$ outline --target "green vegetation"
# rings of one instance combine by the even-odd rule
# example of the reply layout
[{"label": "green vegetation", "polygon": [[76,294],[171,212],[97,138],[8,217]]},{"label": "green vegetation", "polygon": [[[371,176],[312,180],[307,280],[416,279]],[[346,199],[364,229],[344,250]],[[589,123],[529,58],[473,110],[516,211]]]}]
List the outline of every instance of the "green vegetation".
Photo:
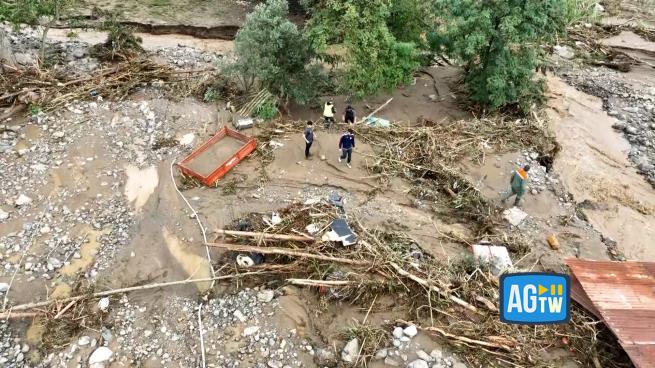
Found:
[{"label": "green vegetation", "polygon": [[316,97],[319,85],[321,82],[320,65],[314,62],[316,54],[303,35],[293,23],[288,20],[288,4],[286,0],[269,0],[264,4],[259,4],[252,13],[248,15],[245,23],[236,36],[235,45],[236,61],[223,66],[223,72],[236,78],[243,89],[247,92],[257,89],[265,89],[285,101],[293,100],[302,103],[307,103]]},{"label": "green vegetation", "polygon": [[444,20],[430,37],[432,48],[437,52],[445,52],[465,65],[465,82],[472,100],[492,110],[508,107],[515,108],[524,113],[534,105],[543,102],[544,82],[535,75],[536,68],[540,65],[544,55],[543,45],[551,41],[565,29],[565,0],[501,0],[490,2],[471,0],[438,0],[435,7]]},{"label": "green vegetation", "polygon": [[92,55],[102,60],[112,61],[117,60],[124,60],[144,51],[141,45],[142,41],[140,37],[134,35],[134,29],[121,23],[118,19],[120,14],[114,13],[107,13],[101,12],[100,15],[105,18],[100,28],[108,33],[107,39],[103,44],[95,45],[91,50]]},{"label": "green vegetation", "polygon": [[[346,54],[336,59],[344,62],[343,72],[340,77],[341,92],[360,98],[369,95],[373,95],[383,90],[389,90],[401,84],[409,82],[413,72],[420,67],[417,50],[415,43],[398,41],[389,27],[389,22],[399,36],[407,40],[416,39],[420,36],[417,26],[409,24],[413,7],[392,6],[390,0],[327,0],[314,9],[312,17],[307,26],[309,38],[316,49],[326,53],[330,43],[342,43]],[[393,9],[404,16],[392,21],[391,16]],[[415,0],[403,0],[399,3],[413,3]]]},{"label": "green vegetation", "polygon": [[66,19],[75,8],[79,4],[77,0],[20,0],[16,1],[0,1],[0,21],[7,21],[18,27],[23,24],[41,27],[42,37],[40,54],[41,62],[45,61],[46,44],[47,34],[50,28],[55,24],[63,19]]},{"label": "green vegetation", "polygon": [[275,103],[270,101],[268,101],[258,106],[257,106],[254,112],[254,117],[260,118],[267,121],[275,118],[279,113],[278,109]]}]

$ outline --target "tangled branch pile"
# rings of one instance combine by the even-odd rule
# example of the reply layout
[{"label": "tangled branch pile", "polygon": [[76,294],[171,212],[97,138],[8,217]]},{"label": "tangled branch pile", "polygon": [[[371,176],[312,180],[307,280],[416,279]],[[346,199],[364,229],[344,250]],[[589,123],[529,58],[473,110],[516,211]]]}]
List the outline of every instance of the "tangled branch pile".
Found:
[{"label": "tangled branch pile", "polygon": [[[155,81],[172,82],[176,80],[175,76],[185,72],[177,72],[167,66],[158,64],[146,58],[139,58],[126,60],[120,63],[106,66],[90,76],[72,80],[67,80],[65,76],[57,74],[50,70],[43,70],[36,68],[16,69],[11,72],[0,75],[0,88],[3,92],[0,96],[0,108],[8,108],[7,112],[0,115],[0,119],[6,118],[18,112],[31,105],[35,105],[46,111],[54,110],[72,102],[89,98],[98,94],[106,98],[123,99],[138,87]],[[186,81],[186,76],[178,78]]]},{"label": "tangled branch pile", "polygon": [[[598,340],[599,328],[594,320],[577,308],[572,309],[572,324],[560,326],[520,326],[501,323],[498,314],[498,278],[479,265],[447,265],[421,252],[419,245],[402,233],[370,230],[362,226],[354,213],[344,213],[325,202],[310,204],[293,204],[279,213],[283,221],[275,226],[269,226],[262,218],[263,214],[252,214],[234,223],[232,229],[256,232],[260,236],[244,238],[237,234],[230,235],[230,243],[209,243],[236,253],[265,254],[264,264],[246,267],[247,271],[268,271],[264,280],[260,277],[250,280],[256,283],[288,283],[313,287],[326,300],[345,300],[365,306],[385,295],[397,299],[397,305],[406,305],[406,318],[428,321],[423,329],[446,341],[472,366],[549,366],[542,352],[550,348],[563,348],[578,356],[581,362],[590,364],[595,358],[605,366],[615,366],[617,352]],[[272,235],[293,234],[301,235],[308,224],[315,224],[321,235],[336,217],[346,218],[359,239],[358,245],[347,247],[329,241],[283,240]],[[350,334],[363,333],[376,336],[362,346],[363,364],[380,348],[389,341],[383,331],[367,325],[359,325]],[[242,273],[243,269],[236,267],[224,267],[219,272],[226,274]]]}]

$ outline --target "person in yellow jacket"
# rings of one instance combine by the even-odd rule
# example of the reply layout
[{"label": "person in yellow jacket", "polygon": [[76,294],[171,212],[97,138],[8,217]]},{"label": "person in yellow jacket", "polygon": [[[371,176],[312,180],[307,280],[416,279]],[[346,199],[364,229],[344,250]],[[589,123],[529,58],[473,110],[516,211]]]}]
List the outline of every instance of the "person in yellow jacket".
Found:
[{"label": "person in yellow jacket", "polygon": [[325,102],[323,114],[325,127],[329,128],[335,121],[334,117],[336,113],[336,109],[332,100]]},{"label": "person in yellow jacket", "polygon": [[507,199],[515,195],[516,197],[514,202],[514,206],[519,206],[522,198],[525,193],[527,184],[529,179],[528,172],[530,169],[530,165],[526,165],[522,168],[519,168],[514,171],[510,179],[510,187],[507,192],[503,193],[501,197],[501,202],[505,203]]}]

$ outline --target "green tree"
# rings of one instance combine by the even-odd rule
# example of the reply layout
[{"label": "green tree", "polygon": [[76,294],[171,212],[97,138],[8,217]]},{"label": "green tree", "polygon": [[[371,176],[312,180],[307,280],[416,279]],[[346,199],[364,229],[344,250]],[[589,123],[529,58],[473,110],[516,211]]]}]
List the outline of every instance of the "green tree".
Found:
[{"label": "green tree", "polygon": [[312,17],[308,25],[310,39],[317,49],[326,52],[330,43],[342,43],[344,51],[341,59],[345,62],[342,87],[348,93],[359,98],[393,88],[410,80],[413,72],[420,67],[415,42],[399,42],[391,32],[388,25],[391,15],[391,0],[326,0],[315,6]]},{"label": "green tree", "polygon": [[536,103],[543,102],[544,82],[536,76],[535,71],[543,59],[543,45],[551,40],[565,28],[565,0],[496,0],[490,1],[468,0],[436,0],[437,13],[441,15],[442,21],[430,38],[433,49],[438,52],[445,52],[464,63],[465,67],[465,82],[473,100],[493,110],[508,106],[516,106],[525,113]]},{"label": "green tree", "polygon": [[248,91],[255,87],[264,88],[273,94],[288,101],[289,99],[302,103],[307,103],[315,97],[320,81],[320,66],[313,62],[316,55],[310,44],[293,23],[288,20],[288,4],[286,0],[270,0],[256,6],[253,12],[248,15],[244,24],[238,33],[235,40],[235,53],[238,60],[227,65],[224,69],[227,73],[237,77],[243,88]]},{"label": "green tree", "polygon": [[2,0],[0,3],[0,21],[9,21],[18,27],[22,24],[26,24],[34,26],[40,26],[42,34],[40,55],[41,61],[45,61],[46,41],[48,32],[51,27],[72,11],[77,4],[77,0]]}]

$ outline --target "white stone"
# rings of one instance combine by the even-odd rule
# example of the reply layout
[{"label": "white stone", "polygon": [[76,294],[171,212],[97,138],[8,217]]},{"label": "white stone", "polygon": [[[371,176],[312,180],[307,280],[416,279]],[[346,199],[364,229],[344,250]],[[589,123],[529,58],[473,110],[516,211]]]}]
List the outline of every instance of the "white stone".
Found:
[{"label": "white stone", "polygon": [[81,346],[85,346],[90,344],[91,342],[91,338],[88,336],[81,336],[78,340],[78,345]]},{"label": "white stone", "polygon": [[98,303],[98,307],[101,311],[106,312],[108,309],[110,302],[109,298],[106,297],[101,299],[100,300]]},{"label": "white stone", "polygon": [[272,290],[261,290],[257,295],[258,300],[267,303],[271,302],[275,296],[275,292]]},{"label": "white stone", "polygon": [[245,328],[243,332],[243,336],[248,336],[252,335],[257,332],[260,328],[259,326],[251,326],[246,328]]},{"label": "white stone", "polygon": [[381,360],[382,359],[386,358],[388,354],[388,350],[386,349],[382,349],[378,351],[377,351],[375,355],[375,359]]},{"label": "white stone", "polygon": [[594,6],[594,12],[599,13],[601,13],[605,11],[605,9],[600,3],[596,3]]},{"label": "white stone", "polygon": [[5,220],[9,218],[9,213],[5,211],[0,208],[0,221]]},{"label": "white stone", "polygon": [[192,144],[195,139],[195,135],[192,133],[187,133],[189,134],[185,134],[182,138],[179,139],[179,144],[187,146]]},{"label": "white stone", "polygon": [[433,360],[433,357],[429,355],[429,354],[422,350],[417,350],[416,353],[417,357],[425,361],[430,362]]},{"label": "white stone", "polygon": [[431,351],[430,356],[436,360],[438,360],[442,359],[443,354],[441,350],[436,350],[436,349]]},{"label": "white stone", "polygon": [[418,359],[411,362],[407,365],[407,368],[430,368],[427,362],[421,359]]},{"label": "white stone", "polygon": [[243,313],[239,310],[235,310],[233,313],[234,316],[241,322],[245,322],[247,319]]},{"label": "white stone", "polygon": [[357,359],[359,352],[359,341],[356,337],[347,343],[344,348],[341,355],[343,361],[350,363],[354,363]]},{"label": "white stone", "polygon": [[394,328],[393,333],[393,337],[397,339],[400,339],[403,335],[403,328],[398,326]]},{"label": "white stone", "polygon": [[29,205],[31,202],[32,204],[32,199],[29,197],[23,194],[20,194],[18,198],[15,201],[15,205],[21,207],[19,206]]},{"label": "white stone", "polygon": [[553,47],[555,53],[559,56],[564,59],[572,59],[575,55],[575,53],[567,46],[563,46],[557,45]]},{"label": "white stone", "polygon": [[405,335],[411,338],[417,335],[418,331],[415,325],[410,325],[404,329],[403,332]]},{"label": "white stone", "polygon": [[89,361],[88,361],[90,365],[99,364],[103,364],[107,362],[112,358],[113,354],[113,353],[109,348],[105,347],[99,347],[93,352],[89,358]]}]

